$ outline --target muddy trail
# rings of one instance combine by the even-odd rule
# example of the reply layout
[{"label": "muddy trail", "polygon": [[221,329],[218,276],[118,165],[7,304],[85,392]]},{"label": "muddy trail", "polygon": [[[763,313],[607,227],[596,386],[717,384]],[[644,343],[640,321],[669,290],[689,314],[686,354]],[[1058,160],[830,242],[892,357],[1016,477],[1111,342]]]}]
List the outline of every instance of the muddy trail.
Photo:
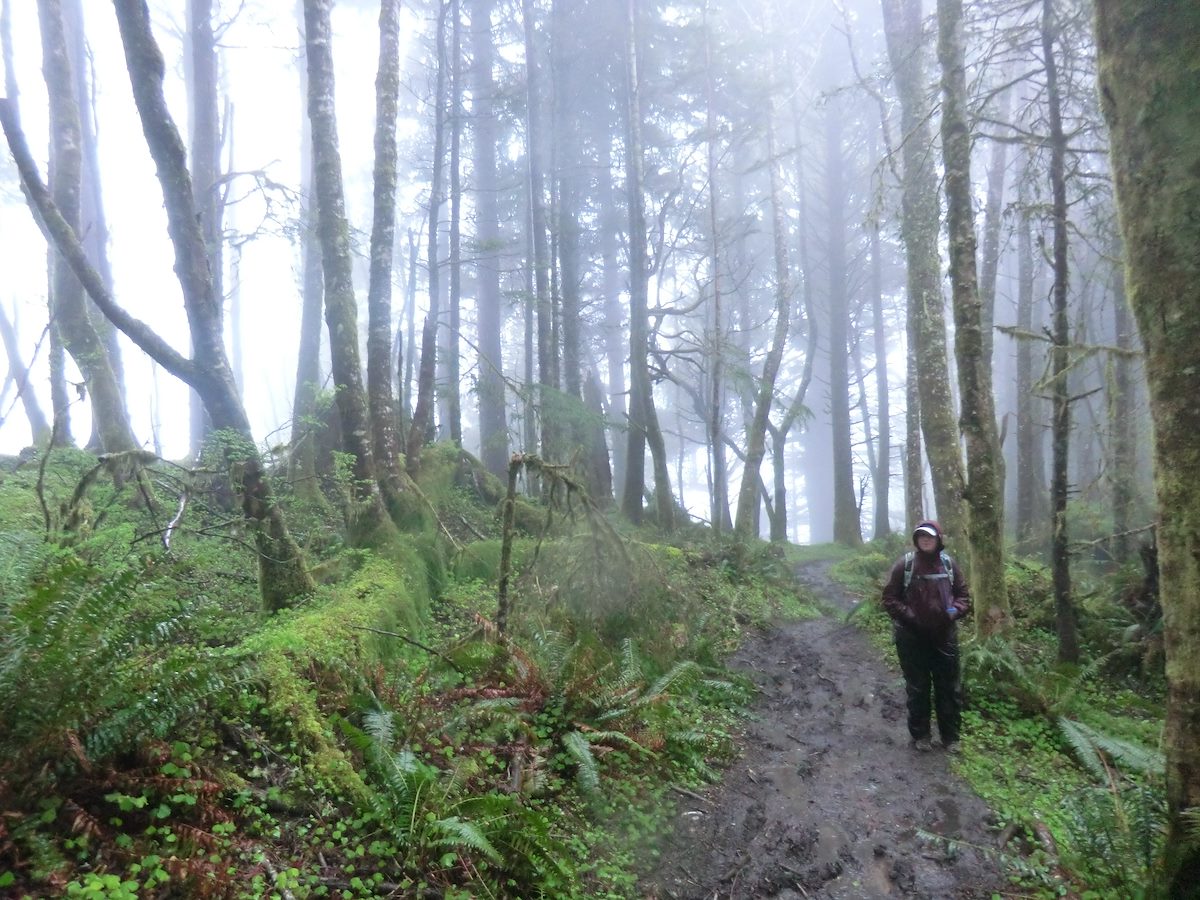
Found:
[{"label": "muddy trail", "polygon": [[[786,623],[746,642],[732,665],[752,678],[761,690],[745,732],[743,756],[727,770],[721,784],[682,799],[674,834],[664,842],[661,865],[648,896],[686,900],[748,900],[752,898],[986,898],[1007,884],[993,858],[973,848],[996,846],[989,809],[952,770],[940,745],[925,754],[911,749],[906,728],[903,684],[898,672],[891,671],[861,631],[834,615],[802,622]],[[828,562],[803,565],[796,574],[799,582],[844,611],[855,601],[828,577]]]}]

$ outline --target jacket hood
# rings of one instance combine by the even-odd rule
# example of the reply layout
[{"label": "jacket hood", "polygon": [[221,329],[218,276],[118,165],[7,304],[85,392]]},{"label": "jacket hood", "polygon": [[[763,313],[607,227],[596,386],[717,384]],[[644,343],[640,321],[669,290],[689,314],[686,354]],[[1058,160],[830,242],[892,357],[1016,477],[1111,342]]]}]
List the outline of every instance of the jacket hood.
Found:
[{"label": "jacket hood", "polygon": [[944,548],[943,532],[939,524],[934,520],[926,520],[919,523],[914,530],[912,537],[913,544],[917,547],[917,541],[918,533],[930,529],[934,532],[937,542],[935,552],[941,552]]}]

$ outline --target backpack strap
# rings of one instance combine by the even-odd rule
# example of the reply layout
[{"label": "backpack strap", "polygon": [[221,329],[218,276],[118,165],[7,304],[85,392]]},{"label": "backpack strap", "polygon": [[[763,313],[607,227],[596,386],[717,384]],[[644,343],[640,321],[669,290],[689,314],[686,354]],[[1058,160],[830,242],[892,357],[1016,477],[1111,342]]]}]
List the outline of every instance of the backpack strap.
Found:
[{"label": "backpack strap", "polygon": [[[915,556],[915,551],[909,551],[905,553],[904,562],[904,571],[903,586],[906,591],[912,579],[913,564]],[[945,573],[945,577],[953,579],[953,558],[943,549],[940,553],[940,557]],[[936,576],[922,576],[925,577],[944,577],[940,575]]]}]

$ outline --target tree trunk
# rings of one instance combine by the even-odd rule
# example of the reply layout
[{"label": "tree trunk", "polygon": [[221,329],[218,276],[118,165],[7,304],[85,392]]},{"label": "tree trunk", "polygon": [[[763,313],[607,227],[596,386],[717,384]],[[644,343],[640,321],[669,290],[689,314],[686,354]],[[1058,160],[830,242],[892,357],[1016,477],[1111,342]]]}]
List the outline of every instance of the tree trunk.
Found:
[{"label": "tree trunk", "polygon": [[[1114,269],[1112,297],[1116,346],[1122,350],[1111,362],[1112,373],[1109,398],[1108,421],[1111,437],[1111,453],[1108,465],[1114,536],[1110,546],[1111,555],[1119,563],[1127,562],[1131,555],[1132,512],[1136,491],[1136,439],[1135,428],[1132,354],[1135,337],[1125,286],[1123,268],[1118,264]],[[1116,246],[1111,255],[1114,260],[1123,260],[1123,247]]]},{"label": "tree trunk", "polygon": [[440,316],[440,269],[438,236],[441,205],[444,201],[442,184],[445,147],[446,70],[447,66],[446,39],[446,22],[449,0],[438,0],[437,45],[437,66],[435,96],[434,139],[428,219],[428,284],[429,307],[423,326],[416,403],[406,445],[406,465],[409,476],[415,478],[419,470],[421,450],[432,425],[437,364],[437,329]]},{"label": "tree trunk", "polygon": [[[1043,480],[1042,455],[1038,452],[1040,427],[1036,415],[1038,401],[1034,393],[1034,340],[1018,338],[1016,351],[1017,409],[1017,485],[1015,533],[1017,544],[1028,553],[1036,530],[1037,500]],[[1023,185],[1020,192],[1020,216],[1017,226],[1018,288],[1017,309],[1017,327],[1019,332],[1028,335],[1033,331],[1034,259],[1030,205]]]},{"label": "tree trunk", "polygon": [[368,294],[367,389],[372,443],[383,500],[393,519],[398,521],[405,511],[402,496],[406,490],[400,465],[401,447],[397,429],[398,419],[393,390],[392,274],[395,239],[395,200],[397,177],[396,124],[399,88],[399,0],[382,0],[379,21],[380,43],[376,90],[376,119],[374,139],[373,206]]},{"label": "tree trunk", "polygon": [[450,441],[458,447],[462,446],[461,386],[461,295],[462,291],[461,230],[462,183],[461,176],[461,136],[463,125],[462,25],[460,0],[450,0],[452,25],[450,76],[450,133],[449,178],[450,208],[448,260],[449,273],[448,320],[445,336],[444,420],[442,426]]},{"label": "tree trunk", "polygon": [[946,336],[940,280],[937,175],[933,167],[932,140],[924,79],[920,0],[881,0],[887,45],[900,102],[902,130],[906,137],[903,144],[902,233],[907,259],[908,310],[916,345],[917,372],[910,371],[910,381],[915,377],[920,398],[920,419],[931,470],[937,514],[946,534],[955,538],[962,534],[964,475],[951,394],[946,351]]},{"label": "tree trunk", "polygon": [[967,521],[971,564],[972,592],[980,635],[986,637],[1006,631],[1011,619],[1004,574],[1003,525],[1003,498],[999,488],[1000,447],[995,422],[990,356],[985,357],[981,329],[981,304],[976,265],[976,244],[970,171],[971,141],[968,114],[963,39],[962,0],[938,0],[939,39],[937,48],[942,70],[942,141],[945,170],[950,269],[955,327],[955,349],[962,410],[960,422],[967,449]]},{"label": "tree trunk", "polygon": [[718,124],[716,119],[711,26],[707,19],[708,9],[706,4],[704,13],[705,116],[710,238],[711,242],[710,271],[711,285],[711,337],[708,343],[709,394],[706,420],[712,476],[710,517],[712,530],[718,535],[730,528],[728,469],[724,449],[725,390],[723,380],[723,361],[725,342],[725,327],[722,309],[722,289],[721,234],[719,213]]},{"label": "tree trunk", "polygon": [[826,111],[826,180],[827,196],[830,335],[830,397],[833,443],[834,541],[850,546],[862,545],[861,525],[853,476],[853,462],[850,427],[848,347],[848,330],[849,318],[845,253],[846,238],[844,212],[848,200],[844,179],[844,164],[840,117],[845,114],[838,104],[831,101]]},{"label": "tree trunk", "polygon": [[[85,40],[82,0],[64,0],[63,9],[72,72],[75,80],[75,95],[80,107],[83,167],[81,207],[81,239],[89,258],[111,291],[113,286],[112,274],[108,254],[109,233],[102,197],[98,141],[94,125],[95,105],[91,86],[95,80],[89,74],[91,55]],[[106,349],[112,371],[128,409],[121,349],[117,331],[89,300],[89,316]]]},{"label": "tree trunk", "polygon": [[528,168],[530,214],[536,317],[537,380],[539,387],[538,409],[541,416],[541,455],[546,460],[555,460],[562,449],[557,439],[558,423],[546,411],[549,393],[546,389],[557,389],[555,357],[556,351],[553,340],[553,306],[550,282],[551,258],[549,242],[545,181],[546,163],[545,132],[542,120],[542,89],[532,0],[522,0],[526,65],[526,160]]},{"label": "tree trunk", "polygon": [[1155,433],[1155,483],[1160,519],[1157,536],[1168,689],[1166,728],[1168,823],[1166,853],[1172,898],[1191,896],[1200,880],[1200,847],[1183,814],[1200,807],[1200,575],[1200,459],[1196,452],[1196,435],[1200,433],[1200,368],[1193,364],[1200,339],[1200,280],[1197,276],[1200,242],[1200,96],[1196,81],[1196,47],[1200,45],[1200,6],[1189,0],[1100,0],[1096,3],[1101,96],[1111,131],[1111,146],[1125,252],[1128,290],[1144,346]]},{"label": "tree trunk", "polygon": [[30,425],[32,446],[40,447],[50,438],[51,428],[38,402],[35,391],[29,386],[29,368],[23,368],[22,358],[14,325],[15,319],[11,322],[0,306],[0,339],[8,357],[8,370],[7,377],[14,385]]},{"label": "tree trunk", "polygon": [[603,336],[607,369],[607,391],[614,485],[625,483],[628,439],[627,390],[625,371],[628,347],[624,337],[624,312],[620,296],[619,243],[622,227],[620,210],[613,184],[614,172],[610,141],[603,141],[599,151],[600,160],[598,190],[603,303]]},{"label": "tree trunk", "polygon": [[647,238],[643,191],[643,153],[639,63],[637,40],[637,0],[627,0],[625,5],[626,25],[625,63],[626,67],[626,185],[629,209],[630,307],[630,424],[627,457],[627,471],[622,498],[622,512],[635,524],[641,522],[645,450],[648,444],[652,452],[657,523],[664,531],[673,529],[674,507],[662,438],[658,425],[647,361],[649,351]]},{"label": "tree trunk", "polygon": [[[576,117],[582,101],[579,89],[577,59],[582,50],[575,32],[570,27],[572,4],[561,0],[553,0],[552,71],[553,75],[555,171],[557,183],[555,215],[558,252],[561,308],[562,368],[562,389],[571,399],[582,400],[581,297],[581,222],[583,149],[582,136]],[[579,427],[571,442],[583,444],[585,428]]]},{"label": "tree trunk", "polygon": [[325,311],[336,400],[342,431],[343,449],[353,457],[351,492],[356,506],[349,512],[354,544],[375,543],[388,521],[378,487],[366,393],[362,378],[358,341],[357,308],[353,284],[348,222],[346,218],[340,153],[338,146],[334,97],[334,74],[330,9],[332,0],[305,0],[305,42],[308,71],[308,106],[312,132],[319,229],[324,277]]},{"label": "tree trunk", "polygon": [[1072,600],[1067,513],[1069,487],[1068,464],[1071,425],[1068,377],[1069,359],[1067,205],[1065,175],[1066,136],[1063,132],[1054,45],[1056,25],[1052,0],[1043,0],[1041,39],[1046,79],[1046,91],[1051,153],[1050,176],[1053,198],[1053,315],[1051,365],[1053,406],[1051,495],[1053,516],[1051,564],[1058,639],[1058,658],[1060,662],[1078,663],[1079,655],[1076,614]]},{"label": "tree trunk", "polygon": [[872,538],[877,541],[891,533],[889,502],[892,450],[889,375],[887,365],[888,336],[886,332],[883,313],[883,289],[881,244],[878,223],[871,229],[871,295],[878,425],[878,434],[874,480],[874,517]]},{"label": "tree trunk", "polygon": [[[991,373],[993,364],[993,334],[995,318],[995,303],[1000,254],[1000,241],[1003,216],[1008,144],[1004,141],[993,141],[987,174],[987,192],[984,221],[979,288],[980,313],[981,354],[983,363]],[[1000,111],[996,114],[1000,121],[1008,121],[1011,105],[1012,90],[1006,88],[1002,93]],[[1003,472],[1000,473],[1001,493],[1002,497]]]},{"label": "tree trunk", "polygon": [[[220,124],[218,112],[218,59],[212,22],[213,0],[188,0],[184,66],[188,97],[190,157],[194,196],[209,262],[214,292],[223,305],[224,293],[223,230],[224,202],[218,187],[220,176]],[[209,428],[199,396],[192,391],[190,450],[193,458],[198,457]]]},{"label": "tree trunk", "polygon": [[[67,350],[75,360],[85,380],[92,404],[93,422],[105,452],[119,452],[135,449],[138,445],[129,422],[122,391],[110,364],[106,348],[89,317],[82,284],[61,255],[53,253],[51,309]],[[65,25],[59,0],[37,0],[42,39],[43,68],[49,100],[51,137],[51,188],[55,205],[77,235],[81,234],[82,137],[79,110],[67,47]]]},{"label": "tree trunk", "polygon": [[782,200],[774,133],[774,104],[768,96],[766,111],[766,145],[774,245],[773,249],[775,284],[775,323],[772,339],[759,381],[753,416],[746,438],[746,455],[733,531],[740,541],[759,536],[755,532],[756,513],[760,504],[761,464],[765,454],[765,436],[777,377],[788,335],[792,296],[787,245],[788,233]]},{"label": "tree trunk", "polygon": [[[307,69],[302,60],[298,62],[304,108],[301,120],[300,162],[301,180],[298,239],[300,247],[302,282],[300,333],[292,418],[290,471],[289,476],[295,496],[321,509],[327,504],[318,479],[318,432],[320,428],[318,401],[321,388],[321,337],[324,294],[322,265],[317,234],[318,220],[313,174],[311,127],[307,113]],[[297,0],[296,16],[303,30],[303,0]]]},{"label": "tree trunk", "polygon": [[508,463],[508,440],[503,373],[501,332],[503,317],[499,270],[499,250],[500,238],[497,188],[495,85],[493,78],[494,53],[491,30],[493,0],[471,0],[473,165],[475,182],[475,278],[478,325],[478,394],[481,459],[486,469],[499,478],[505,475]]}]

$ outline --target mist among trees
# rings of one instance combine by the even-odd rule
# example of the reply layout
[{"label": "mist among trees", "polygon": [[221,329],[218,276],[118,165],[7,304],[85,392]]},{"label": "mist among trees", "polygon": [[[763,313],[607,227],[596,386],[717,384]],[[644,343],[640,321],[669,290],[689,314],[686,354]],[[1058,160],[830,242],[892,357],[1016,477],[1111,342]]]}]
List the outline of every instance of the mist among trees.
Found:
[{"label": "mist among trees", "polygon": [[[1087,638],[1080,640],[1081,562],[1140,573],[1160,590],[1166,677],[1167,854],[1175,886],[1200,874],[1189,818],[1200,805],[1200,632],[1195,470],[1200,168],[1200,11],[1186,0],[780,2],[776,0],[395,0],[3,2],[0,200],[0,331],[7,358],[0,395],[0,450],[33,461],[59,448],[85,448],[136,485],[163,520],[187,521],[144,471],[158,460],[229,477],[228,520],[254,549],[263,610],[301,607],[325,576],[308,515],[330,516],[346,546],[365,553],[389,544],[431,513],[423,480],[451,454],[502,510],[506,541],[525,506],[570,498],[588,508],[594,541],[608,541],[609,520],[670,534],[703,525],[719,541],[899,546],[922,517],[937,517],[971,577],[978,639],[1004,642],[1023,624],[1004,572],[1014,558],[1048,566],[1057,664],[1087,663]],[[498,571],[504,596],[511,542]]]}]

